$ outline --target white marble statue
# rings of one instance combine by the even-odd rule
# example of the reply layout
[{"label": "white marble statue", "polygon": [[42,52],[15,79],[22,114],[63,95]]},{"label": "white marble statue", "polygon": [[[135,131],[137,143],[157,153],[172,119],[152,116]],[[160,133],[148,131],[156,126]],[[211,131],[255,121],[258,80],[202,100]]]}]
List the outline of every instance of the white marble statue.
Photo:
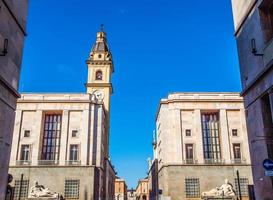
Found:
[{"label": "white marble statue", "polygon": [[209,191],[204,192],[202,193],[202,197],[236,197],[236,195],[232,185],[228,180],[229,179],[225,179],[225,183],[222,186],[218,187],[215,188]]},{"label": "white marble statue", "polygon": [[30,191],[29,198],[40,198],[47,197],[54,198],[58,198],[58,194],[54,192],[51,192],[47,187],[46,189],[43,185],[39,185],[37,181],[35,181],[34,184],[35,185],[31,187]]}]

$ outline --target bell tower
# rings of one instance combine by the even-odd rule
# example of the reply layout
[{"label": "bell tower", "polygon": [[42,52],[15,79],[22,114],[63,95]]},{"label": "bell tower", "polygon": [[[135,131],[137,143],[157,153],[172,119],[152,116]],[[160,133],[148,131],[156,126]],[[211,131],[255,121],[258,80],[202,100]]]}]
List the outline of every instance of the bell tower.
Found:
[{"label": "bell tower", "polygon": [[106,135],[106,142],[105,146],[106,150],[106,157],[108,157],[109,134],[110,110],[110,97],[113,92],[111,81],[111,76],[114,71],[114,68],[111,53],[107,43],[107,36],[104,30],[102,25],[100,30],[101,31],[97,32],[96,41],[90,53],[89,57],[86,62],[88,69],[88,77],[86,85],[87,93],[95,94],[98,100],[103,102],[106,113],[107,126]]}]

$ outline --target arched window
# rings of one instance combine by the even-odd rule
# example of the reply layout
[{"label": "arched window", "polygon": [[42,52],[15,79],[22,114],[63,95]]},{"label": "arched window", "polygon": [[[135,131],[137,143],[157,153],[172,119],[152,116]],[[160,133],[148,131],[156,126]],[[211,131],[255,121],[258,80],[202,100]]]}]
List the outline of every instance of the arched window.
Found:
[{"label": "arched window", "polygon": [[96,80],[102,80],[102,71],[101,70],[97,70],[96,73]]}]

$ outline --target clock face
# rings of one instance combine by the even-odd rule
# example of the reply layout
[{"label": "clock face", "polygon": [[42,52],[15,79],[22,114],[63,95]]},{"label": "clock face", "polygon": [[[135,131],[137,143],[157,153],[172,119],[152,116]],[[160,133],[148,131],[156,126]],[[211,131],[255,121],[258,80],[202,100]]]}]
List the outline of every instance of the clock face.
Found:
[{"label": "clock face", "polygon": [[96,97],[98,100],[103,100],[104,98],[104,92],[99,90],[95,90],[93,93]]}]

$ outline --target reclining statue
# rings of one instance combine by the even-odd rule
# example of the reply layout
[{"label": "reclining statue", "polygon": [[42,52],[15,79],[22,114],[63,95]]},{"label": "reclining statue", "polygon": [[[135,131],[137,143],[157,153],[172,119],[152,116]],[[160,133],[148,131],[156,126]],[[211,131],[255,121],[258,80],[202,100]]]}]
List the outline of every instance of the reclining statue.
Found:
[{"label": "reclining statue", "polygon": [[31,187],[30,191],[29,198],[36,198],[45,197],[58,198],[59,195],[57,193],[53,192],[51,192],[47,187],[46,189],[43,185],[39,185],[37,181],[35,181],[34,184],[35,185]]},{"label": "reclining statue", "polygon": [[201,196],[204,197],[236,197],[236,195],[232,185],[228,180],[229,179],[225,179],[225,183],[222,186],[218,187],[215,188],[209,191],[203,192]]}]

